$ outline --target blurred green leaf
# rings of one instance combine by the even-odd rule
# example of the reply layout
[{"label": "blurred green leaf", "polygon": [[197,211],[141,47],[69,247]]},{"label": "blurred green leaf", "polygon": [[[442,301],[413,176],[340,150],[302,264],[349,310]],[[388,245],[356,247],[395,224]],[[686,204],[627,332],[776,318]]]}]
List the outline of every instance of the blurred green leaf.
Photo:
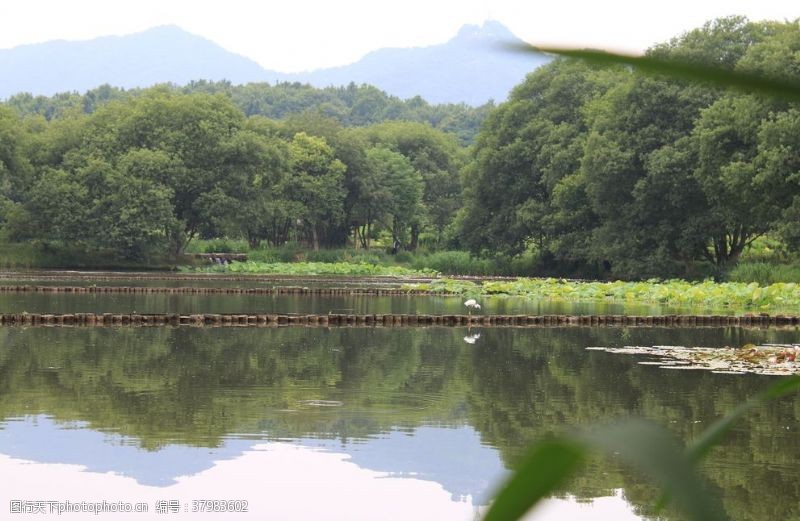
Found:
[{"label": "blurred green leaf", "polygon": [[587,447],[568,439],[556,439],[539,443],[534,446],[525,459],[496,497],[484,519],[486,521],[505,521],[519,519],[538,501],[553,494],[558,487],[579,467],[586,455]]},{"label": "blurred green leaf", "polygon": [[758,74],[664,59],[647,56],[638,56],[614,53],[599,50],[538,47],[523,43],[507,43],[503,48],[516,52],[553,54],[566,57],[580,59],[599,65],[624,65],[633,67],[641,71],[669,76],[678,79],[704,83],[725,88],[734,88],[761,95],[795,101],[800,101],[800,82],[796,82],[773,78],[768,78]]},{"label": "blurred green leaf", "polygon": [[695,463],[704,457],[714,445],[718,443],[722,437],[736,420],[745,414],[752,408],[767,401],[784,396],[800,388],[800,375],[783,379],[755,397],[743,403],[704,431],[700,437],[687,447],[687,454],[690,460]]},{"label": "blurred green leaf", "polygon": [[500,491],[486,516],[484,521],[512,521],[520,518],[538,501],[551,495],[580,465],[592,449],[618,456],[653,477],[662,487],[664,493],[655,507],[658,512],[672,498],[689,519],[702,520],[726,519],[725,514],[714,507],[701,481],[694,472],[693,468],[723,436],[735,421],[756,405],[781,397],[800,389],[800,376],[783,379],[755,397],[740,405],[709,428],[684,451],[674,437],[665,429],[649,421],[634,419],[599,428],[583,435],[550,440],[535,445],[523,463]]},{"label": "blurred green leaf", "polygon": [[691,520],[708,521],[727,518],[715,509],[703,484],[693,471],[693,463],[669,431],[649,421],[633,419],[598,429],[583,438],[588,445],[611,454],[617,455],[629,463],[645,472],[657,481],[668,496],[674,498],[677,505]]}]

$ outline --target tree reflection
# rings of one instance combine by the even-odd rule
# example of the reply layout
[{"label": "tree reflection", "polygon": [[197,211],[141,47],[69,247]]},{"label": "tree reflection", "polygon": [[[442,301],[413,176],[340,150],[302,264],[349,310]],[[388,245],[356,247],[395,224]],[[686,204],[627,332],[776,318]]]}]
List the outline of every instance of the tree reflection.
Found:
[{"label": "tree reflection", "polygon": [[[213,447],[234,434],[270,439],[313,437],[350,440],[379,435],[395,428],[412,432],[421,425],[455,426],[469,424],[477,429],[485,443],[498,448],[507,467],[513,467],[529,444],[553,433],[633,414],[656,419],[688,442],[717,418],[774,381],[768,377],[720,375],[697,371],[672,371],[636,364],[638,359],[585,350],[585,346],[646,345],[663,344],[715,346],[784,341],[794,332],[711,329],[692,330],[588,328],[542,329],[486,329],[474,344],[464,343],[464,328],[396,329],[358,328],[203,329],[171,328],[103,329],[32,328],[0,330],[0,419],[45,413],[60,421],[86,421],[91,428],[135,437],[149,451],[170,443]],[[724,507],[734,519],[786,519],[798,516],[800,440],[797,435],[800,406],[792,399],[774,402],[748,415],[709,459],[703,468]],[[564,492],[590,499],[624,487],[627,499],[646,513],[658,494],[642,477],[620,467],[615,461],[597,458]],[[320,406],[325,400],[337,406]]]}]

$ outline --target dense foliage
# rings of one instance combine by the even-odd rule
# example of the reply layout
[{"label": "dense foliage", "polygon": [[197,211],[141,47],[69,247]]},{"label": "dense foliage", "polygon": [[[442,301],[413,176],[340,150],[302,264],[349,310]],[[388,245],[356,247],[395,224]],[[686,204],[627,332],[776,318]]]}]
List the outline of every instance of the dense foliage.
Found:
[{"label": "dense foliage", "polygon": [[397,241],[413,249],[422,230],[429,228],[441,237],[443,227],[451,220],[457,206],[462,150],[455,137],[418,122],[388,122],[362,129],[346,129],[332,119],[311,112],[281,122],[258,116],[247,117],[224,94],[183,94],[167,87],[155,87],[138,95],[105,103],[89,114],[74,110],[50,121],[40,116],[22,117],[0,106],[0,131],[3,135],[0,165],[0,209],[5,231],[11,240],[37,240],[47,246],[68,244],[97,252],[110,251],[125,259],[146,259],[156,255],[179,255],[194,237],[242,236],[255,248],[263,241],[278,246],[291,240],[305,242],[312,248],[343,246],[349,237],[358,237],[368,248],[369,238],[385,230]]},{"label": "dense foliage", "polygon": [[[484,118],[494,106],[491,102],[476,108],[465,104],[431,104],[418,96],[405,100],[387,94],[374,86],[350,84],[343,87],[316,88],[302,83],[251,83],[244,85],[233,85],[229,82],[199,80],[182,87],[171,85],[160,86],[176,93],[190,94],[197,93],[224,95],[248,117],[258,115],[273,119],[282,119],[308,111],[312,111],[330,118],[347,127],[364,126],[385,121],[411,121],[429,124],[435,128],[457,135],[462,143],[472,142]],[[120,89],[106,84],[83,93],[66,92],[50,96],[34,96],[29,93],[21,93],[10,97],[4,103],[23,115],[40,115],[49,120],[61,118],[77,111],[89,114],[111,101],[129,99],[146,95],[149,89]]]},{"label": "dense foliage", "polygon": [[[196,82],[182,88],[167,85],[125,92],[105,85],[84,94],[64,94],[48,98],[19,94],[0,105],[0,222],[9,241],[35,240],[47,250],[65,245],[136,260],[180,254],[194,237],[244,238],[251,248],[300,243],[310,249],[351,247],[396,246],[413,252],[419,246],[467,250],[480,257],[502,259],[495,265],[514,266],[514,258],[537,259],[537,274],[632,278],[701,278],[729,271],[755,239],[770,235],[790,254],[800,248],[800,111],[794,102],[636,71],[624,66],[601,67],[562,57],[534,71],[499,107],[432,106],[418,98],[401,101],[368,86],[319,89],[296,84],[233,86],[225,82]],[[749,22],[740,16],[716,20],[648,51],[650,57],[800,81],[800,30],[797,23]],[[464,148],[484,121],[472,148]]]},{"label": "dense foliage", "polygon": [[[477,141],[474,158],[465,178],[465,205],[460,218],[460,239],[473,253],[501,251],[514,255],[533,246],[557,261],[586,272],[608,272],[625,277],[694,275],[703,262],[720,272],[738,259],[749,243],[765,233],[782,234],[785,240],[795,245],[800,201],[798,109],[787,102],[639,73],[629,68],[601,68],[563,59],[536,71],[489,117]],[[722,18],[648,51],[651,56],[799,80],[800,31],[797,23],[751,23],[740,17]]]}]

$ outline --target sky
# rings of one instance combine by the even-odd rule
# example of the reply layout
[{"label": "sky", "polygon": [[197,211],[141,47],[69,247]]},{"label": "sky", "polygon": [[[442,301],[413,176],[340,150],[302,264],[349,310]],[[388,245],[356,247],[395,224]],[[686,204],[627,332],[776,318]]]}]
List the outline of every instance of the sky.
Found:
[{"label": "sky", "polygon": [[190,32],[210,39],[228,50],[247,56],[267,68],[288,73],[352,63],[368,52],[379,48],[435,45],[447,41],[465,24],[478,24],[487,19],[499,20],[524,40],[537,45],[601,48],[636,53],[722,15],[742,14],[753,20],[794,20],[800,17],[800,3],[796,0],[673,0],[665,2],[651,2],[644,0],[528,0],[408,0],[387,2],[379,0],[135,0],[0,0],[0,49],[57,39],[82,40],[108,35],[132,34],[158,25],[175,24]]}]

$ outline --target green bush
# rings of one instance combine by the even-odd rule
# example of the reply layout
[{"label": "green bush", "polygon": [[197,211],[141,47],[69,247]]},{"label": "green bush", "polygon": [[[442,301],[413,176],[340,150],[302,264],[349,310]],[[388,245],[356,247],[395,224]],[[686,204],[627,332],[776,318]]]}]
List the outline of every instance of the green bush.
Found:
[{"label": "green bush", "polygon": [[226,238],[220,238],[207,241],[205,248],[205,253],[236,253],[247,252],[249,249],[248,245],[246,241]]},{"label": "green bush", "polygon": [[399,251],[394,257],[395,262],[403,264],[411,264],[414,260],[414,254],[408,251]]},{"label": "green bush", "polygon": [[727,276],[728,280],[734,282],[742,282],[746,283],[755,282],[761,285],[770,285],[776,283],[787,282],[800,282],[800,265],[793,264],[777,264],[766,262],[741,262],[730,271]]},{"label": "green bush", "polygon": [[432,269],[446,274],[455,275],[485,275],[494,274],[496,271],[493,261],[486,259],[478,259],[470,256],[469,252],[457,251],[444,251],[418,256],[412,260],[411,264],[412,268],[419,269]]},{"label": "green bush", "polygon": [[418,269],[430,268],[448,275],[501,276],[535,276],[541,274],[541,269],[538,256],[531,253],[512,258],[494,258],[490,259],[473,257],[466,251],[442,251],[416,256],[411,262],[411,267]]},{"label": "green bush", "polygon": [[342,262],[342,255],[340,250],[320,250],[318,251],[311,251],[306,254],[307,261],[312,262],[329,263]]},{"label": "green bush", "polygon": [[267,263],[282,262],[286,263],[293,262],[302,261],[306,259],[306,250],[294,243],[290,243],[279,247],[263,247],[257,250],[251,250],[248,255],[248,259],[254,261]]}]

